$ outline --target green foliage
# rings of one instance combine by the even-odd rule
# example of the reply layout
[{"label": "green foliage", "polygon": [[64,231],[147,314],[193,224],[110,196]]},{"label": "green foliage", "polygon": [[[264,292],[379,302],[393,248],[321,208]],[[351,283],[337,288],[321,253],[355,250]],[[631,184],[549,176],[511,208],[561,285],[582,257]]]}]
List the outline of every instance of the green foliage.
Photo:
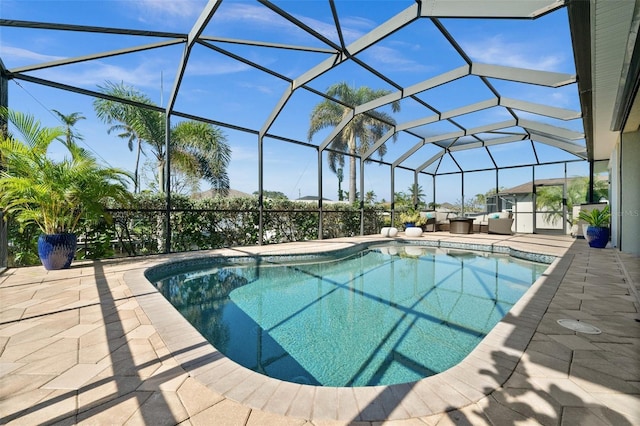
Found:
[{"label": "green foliage", "polygon": [[413,209],[408,209],[410,210],[400,213],[399,218],[402,223],[407,224],[411,223],[417,226],[421,226],[426,223],[426,219],[420,216],[420,212]]},{"label": "green foliage", "polygon": [[[263,198],[267,199],[284,200],[288,200],[288,197],[283,193],[279,191],[265,191],[267,190],[263,191]],[[255,191],[254,193],[253,191],[253,195],[258,196],[259,192]]]},{"label": "green foliage", "polygon": [[[563,189],[561,185],[537,188],[536,201],[538,209],[548,211],[545,215],[545,219],[551,222],[561,219],[562,212],[557,206],[562,206],[563,198]],[[573,206],[578,205],[587,201],[589,181],[589,177],[574,177],[569,180],[566,190],[567,214],[567,221],[573,225],[573,219],[572,214],[573,210]],[[594,196],[598,199],[603,197],[607,198],[608,192],[608,181],[601,179],[594,180]]]},{"label": "green foliage", "polygon": [[423,200],[425,196],[425,194],[422,187],[421,186],[414,183],[414,184],[410,185],[407,191],[408,191],[411,204],[413,205],[414,204],[414,200],[417,200],[417,204],[420,208],[420,206],[424,206],[425,204]]},{"label": "green foliage", "polygon": [[[102,167],[90,153],[73,142],[73,138],[59,139],[67,133],[61,128],[45,128],[32,116],[0,108],[0,115],[13,124],[22,138],[22,142],[12,135],[0,139],[0,149],[4,168],[0,173],[0,207],[6,214],[8,219],[14,219],[23,229],[33,224],[39,227],[44,234],[67,232],[75,232],[82,222],[110,218],[104,214],[103,205],[109,199],[114,199],[122,203],[130,199],[124,179],[130,176],[124,170],[108,167]],[[54,141],[59,141],[67,150],[67,156],[59,162],[48,157],[47,150]]]},{"label": "green foliage", "polygon": [[395,207],[398,209],[406,208],[408,209],[413,208],[413,202],[411,194],[408,194],[404,192],[396,192],[394,195],[394,199]]},{"label": "green foliage", "polygon": [[601,210],[596,208],[589,211],[580,211],[579,215],[579,219],[585,221],[588,225],[596,227],[608,227],[611,215],[609,205],[607,205]]},{"label": "green foliage", "polygon": [[[173,195],[171,205],[171,252],[177,252],[254,245],[259,244],[259,206],[257,197],[227,198],[220,197],[195,200],[183,195]],[[165,194],[144,192],[135,196],[130,204],[120,205],[112,201],[107,204],[114,223],[98,222],[85,222],[79,250],[79,257],[95,259],[118,256],[131,256],[152,254],[164,252],[166,220]],[[311,240],[318,239],[319,212],[316,204],[279,199],[266,199],[264,203],[264,244]],[[356,205],[340,203],[326,206],[323,215],[323,239],[360,235],[360,208]],[[12,266],[35,264],[39,262],[37,258],[29,260],[27,254],[34,251],[37,234],[19,233],[15,222],[9,222],[11,246],[15,248]],[[376,234],[384,222],[381,207],[366,206],[364,213],[364,234]]]},{"label": "green foliage", "polygon": [[18,266],[24,266],[37,265],[41,263],[37,253],[37,241],[41,232],[35,224],[27,225],[21,228],[13,221],[8,221],[7,226],[9,246],[8,249],[9,265]]},{"label": "green foliage", "polygon": [[93,224],[93,226],[87,226],[78,244],[78,250],[76,254],[76,258],[81,259],[100,259],[113,257],[115,254],[114,246],[115,232],[114,226],[106,221],[102,220]]},{"label": "green foliage", "polygon": [[[227,170],[231,157],[231,150],[221,129],[207,123],[188,120],[172,124],[170,134],[172,144],[171,157],[171,169],[188,178],[203,179],[209,182],[213,188],[225,193],[229,190],[229,179]],[[158,187],[163,190],[166,136],[166,115],[152,108],[143,108],[102,98],[94,100],[94,108],[98,117],[110,126],[109,132],[117,130],[120,137],[127,140],[129,149],[133,150],[135,141],[138,146],[138,159],[143,145],[149,148],[156,162]],[[104,86],[99,87],[101,92],[114,97],[137,102],[152,107],[156,106],[149,97],[135,88],[121,83],[106,82]],[[135,174],[137,183],[138,167],[137,163]]]},{"label": "green foliage", "polygon": [[[364,154],[388,131],[395,122],[394,118],[388,113],[376,110],[372,110],[365,114],[357,114],[331,142],[331,148],[328,152],[329,168],[338,176],[340,184],[342,180],[342,171],[345,161],[345,154],[349,155],[349,202],[354,203],[356,199],[356,156]],[[340,82],[329,87],[326,93],[330,97],[340,100],[341,104],[328,99],[316,104],[311,114],[308,135],[309,140],[322,129],[335,127],[358,106],[391,93],[386,90],[377,90],[366,87],[352,87],[345,82]],[[376,151],[377,155],[381,158],[386,154],[387,144],[382,144]],[[397,100],[390,104],[393,112],[400,112],[400,104]],[[394,143],[398,137],[395,133],[391,138]],[[339,189],[339,200],[343,190]]]}]

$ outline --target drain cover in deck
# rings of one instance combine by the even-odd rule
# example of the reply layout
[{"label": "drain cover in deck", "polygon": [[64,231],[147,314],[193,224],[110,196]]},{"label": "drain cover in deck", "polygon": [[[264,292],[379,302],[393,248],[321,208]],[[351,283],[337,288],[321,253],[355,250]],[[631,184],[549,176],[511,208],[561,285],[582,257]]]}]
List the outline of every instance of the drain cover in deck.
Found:
[{"label": "drain cover in deck", "polygon": [[601,334],[601,330],[594,326],[577,320],[569,319],[561,319],[557,320],[558,324],[566,328],[570,329],[574,331],[583,333],[588,334]]}]

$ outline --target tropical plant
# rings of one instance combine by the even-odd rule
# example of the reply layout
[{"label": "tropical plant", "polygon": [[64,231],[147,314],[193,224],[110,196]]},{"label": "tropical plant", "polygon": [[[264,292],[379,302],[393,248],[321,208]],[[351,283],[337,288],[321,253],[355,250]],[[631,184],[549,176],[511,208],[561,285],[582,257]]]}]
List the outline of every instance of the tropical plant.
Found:
[{"label": "tropical plant", "polygon": [[365,204],[371,205],[375,204],[376,198],[376,196],[375,191],[371,190],[372,191],[367,191],[365,194],[365,198],[364,200]]},{"label": "tropical plant", "polygon": [[404,192],[398,192],[394,193],[394,201],[396,208],[400,208],[404,207],[409,208],[413,208],[413,200],[411,194],[408,194]]},{"label": "tropical plant", "polygon": [[[22,142],[12,135],[3,136],[0,140],[3,168],[0,172],[0,207],[9,217],[13,218],[23,227],[33,224],[37,225],[44,234],[73,233],[83,220],[96,220],[105,216],[104,207],[107,200],[114,199],[123,204],[130,196],[126,186],[126,179],[131,177],[128,173],[119,169],[101,166],[89,152],[75,144],[73,138],[61,139],[67,134],[62,127],[49,128],[43,127],[33,116],[2,108],[0,112],[0,116],[8,120],[22,137]],[[55,161],[48,157],[47,150],[54,141],[60,141],[67,149],[69,155],[60,161]]]},{"label": "tropical plant", "polygon": [[[344,154],[349,155],[349,202],[353,203],[356,199],[356,157],[365,153],[395,124],[395,120],[387,113],[376,110],[371,110],[353,117],[337,137],[331,141],[328,157],[330,170],[335,173],[344,166]],[[376,90],[366,87],[353,88],[343,81],[329,87],[326,92],[328,97],[338,99],[339,103],[327,98],[315,106],[311,114],[308,135],[309,142],[318,131],[328,127],[335,127],[351,114],[356,107],[388,94],[388,90]],[[379,157],[383,158],[386,152],[386,147],[383,143],[376,151]],[[400,103],[396,101],[391,103],[391,108],[394,113],[400,110]],[[392,139],[394,143],[398,136],[394,134]]]},{"label": "tropical plant", "polygon": [[[148,145],[156,161],[158,173],[158,188],[165,190],[165,167],[167,159],[166,146],[166,118],[164,113],[158,111],[156,106],[144,93],[122,83],[118,84],[108,82],[103,86],[99,86],[100,91],[110,97],[109,99],[95,99],[94,106],[98,118],[113,126],[109,130],[123,130],[120,136],[128,140],[130,150],[132,150],[134,141]],[[211,184],[212,188],[224,193],[228,191],[230,184],[227,172],[227,168],[231,158],[231,150],[226,141],[226,137],[220,129],[207,123],[194,121],[182,121],[172,126],[170,132],[172,170],[178,170],[187,176],[205,180]],[[150,107],[137,106],[127,103],[120,103],[110,98],[120,98],[126,101],[132,101]]]},{"label": "tropical plant", "polygon": [[[171,251],[176,252],[258,244],[259,240],[259,230],[256,224],[259,219],[259,201],[257,197],[220,197],[196,199],[175,193],[172,197],[172,228]],[[110,226],[103,221],[85,223],[78,235],[89,236],[79,245],[78,256],[88,258],[102,258],[118,256],[162,253],[164,248],[157,240],[159,218],[166,215],[165,194],[144,191],[133,196],[133,200],[124,205],[114,202],[108,204],[113,222]],[[264,244],[311,240],[318,238],[319,217],[316,206],[311,203],[293,201],[280,198],[266,198],[264,202]],[[40,261],[36,253],[39,231],[35,225],[28,226],[20,233],[17,221],[8,221],[9,266],[37,265]],[[323,238],[333,238],[360,235],[360,220],[362,213],[358,204],[338,203],[331,206],[331,210],[323,215]],[[384,213],[386,207],[365,205],[364,212],[364,234],[376,234],[383,225],[390,226]],[[120,250],[113,251],[113,240],[118,241]]]},{"label": "tropical plant", "polygon": [[423,199],[425,195],[423,188],[419,185],[414,183],[414,184],[410,185],[408,189],[408,193],[410,194],[411,198],[411,204],[415,204],[419,205],[417,206],[424,205]]},{"label": "tropical plant", "polygon": [[[536,195],[536,203],[539,208],[545,212],[544,216],[546,220],[553,223],[557,220],[561,219],[562,211],[557,207],[562,205],[563,201],[563,187],[559,185],[538,188]],[[572,216],[573,206],[578,205],[587,201],[587,196],[589,181],[588,177],[574,177],[569,180],[566,190],[567,220],[569,224],[573,225],[574,219]],[[606,197],[608,193],[608,182],[603,179],[596,179],[594,182],[594,193],[596,198]]]},{"label": "tropical plant", "polygon": [[472,200],[473,210],[476,211],[486,211],[486,205],[487,195],[485,194],[479,193],[474,196],[474,199]]},{"label": "tropical plant", "polygon": [[589,211],[581,210],[579,213],[579,219],[585,221],[589,226],[598,227],[608,227],[611,215],[609,205],[605,205],[605,206],[602,210],[595,208]]},{"label": "tropical plant", "polygon": [[338,181],[338,199],[339,201],[343,201],[344,197],[344,192],[342,189],[342,183],[344,178],[343,169],[344,168],[340,167],[335,171]]},{"label": "tropical plant", "polygon": [[74,112],[70,114],[66,115],[57,110],[53,109],[52,110],[65,125],[66,140],[68,144],[76,140],[82,140],[83,138],[80,134],[76,133],[73,128],[78,121],[82,119],[87,119],[79,112]]},{"label": "tropical plant", "polygon": [[[272,191],[264,190],[263,192],[263,196],[265,199],[278,200],[288,200],[288,198],[285,194],[280,191]],[[259,192],[258,191],[254,191],[252,195],[258,196]]]},{"label": "tropical plant", "polygon": [[421,216],[419,211],[412,209],[408,210],[400,214],[399,218],[402,223],[409,224],[413,224],[416,226],[421,226],[426,223],[426,219]]}]

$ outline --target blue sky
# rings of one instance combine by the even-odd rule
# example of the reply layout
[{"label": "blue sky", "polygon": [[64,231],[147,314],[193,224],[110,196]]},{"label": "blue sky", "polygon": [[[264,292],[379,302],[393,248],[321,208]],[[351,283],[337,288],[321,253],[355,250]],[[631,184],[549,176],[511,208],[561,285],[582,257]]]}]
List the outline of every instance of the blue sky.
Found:
[{"label": "blue sky", "polygon": [[[177,110],[251,129],[260,129],[287,87],[286,82],[197,44],[193,50],[175,106]],[[561,9],[536,20],[440,20],[474,62],[575,74],[566,11]],[[94,1],[62,1],[2,0],[2,17],[11,19],[188,33],[206,2],[166,0]],[[108,81],[133,84],[160,105],[169,97],[183,45],[174,46],[32,72],[28,74],[92,90]],[[465,65],[431,20],[421,19],[361,53],[357,57],[405,87]],[[94,116],[92,98],[16,80],[9,82],[9,107],[36,115],[46,126],[59,124],[49,110],[56,109],[64,113],[80,112],[87,117],[76,125],[87,147],[106,163],[132,170],[135,156],[128,151],[125,141],[107,133],[107,127]],[[8,69],[65,58],[156,42],[158,38],[0,27],[0,56]],[[323,44],[256,2],[224,1],[203,33],[207,35],[324,48]],[[293,198],[317,193],[317,158],[313,149],[269,139],[264,142],[264,190],[278,190]],[[353,42],[413,3],[408,1],[336,1],[346,44]],[[215,44],[293,80],[326,58],[326,54],[219,43]],[[257,136],[225,128],[233,156],[229,169],[232,188],[250,193],[258,189]],[[421,100],[444,112],[492,97],[492,93],[473,75],[417,95]],[[579,110],[576,84],[554,89],[492,79],[491,83],[503,96]],[[321,99],[308,91],[298,90],[292,97],[268,132],[306,142],[310,111]],[[327,0],[273,2],[334,42],[339,41]],[[379,89],[396,90],[388,84],[357,65],[347,62],[314,79],[307,85],[321,92],[337,81]],[[531,155],[530,142],[493,146],[490,151],[501,167],[520,164]],[[374,190],[379,199],[390,199],[389,168],[372,164],[365,168],[365,191]],[[496,107],[456,118],[459,124],[469,128],[510,119],[504,108]],[[465,174],[465,195],[483,193],[496,182],[494,173]],[[482,149],[458,154],[455,159],[467,170],[490,166],[489,156]],[[438,202],[460,199],[459,177],[438,178]],[[418,142],[416,138],[401,133],[395,143],[388,142],[385,160],[393,161]],[[425,109],[414,100],[403,99],[401,112],[393,115],[399,124],[425,116]],[[499,185],[509,187],[531,180],[530,169],[502,172]],[[581,119],[565,122],[522,112],[521,117],[582,132]],[[456,130],[450,123],[441,122],[413,129],[426,137]],[[540,161],[575,158],[570,155],[536,142]],[[337,179],[325,166],[323,173],[323,196],[336,200]],[[439,150],[428,144],[403,164],[416,168]],[[395,191],[405,191],[413,181],[413,173],[397,171]],[[535,177],[559,177],[564,172],[561,166],[539,168]],[[453,171],[457,167],[447,156],[438,171]],[[584,165],[570,164],[568,174],[585,174]],[[420,182],[431,200],[431,178],[421,178]],[[317,146],[328,132],[319,132],[311,142]]]}]

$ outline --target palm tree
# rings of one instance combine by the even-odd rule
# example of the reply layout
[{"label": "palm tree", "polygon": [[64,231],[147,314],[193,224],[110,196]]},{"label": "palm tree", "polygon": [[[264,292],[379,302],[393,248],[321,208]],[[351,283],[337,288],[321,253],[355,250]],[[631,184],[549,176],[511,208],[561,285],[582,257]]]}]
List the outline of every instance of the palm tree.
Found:
[{"label": "palm tree", "polygon": [[413,200],[412,195],[404,192],[395,192],[393,197],[395,204],[396,208],[412,208],[413,206]]},{"label": "palm tree", "polygon": [[[226,141],[226,137],[219,128],[203,122],[183,121],[171,127],[170,139],[172,144],[171,166],[191,178],[204,179],[210,183],[213,189],[226,193],[229,188],[229,179],[227,173],[227,168],[231,158],[231,150]],[[97,116],[108,124],[114,125],[109,130],[124,130],[121,136],[129,141],[129,147],[132,151],[134,140],[139,143],[138,153],[142,152],[141,144],[146,144],[155,158],[158,171],[159,188],[165,189],[164,171],[166,162],[165,142],[166,114],[147,108],[138,107],[105,99],[95,99],[94,106]],[[103,86],[98,86],[101,92],[111,96],[125,99],[148,105],[155,105],[146,95],[134,88],[123,83],[117,84],[108,82]]]},{"label": "palm tree", "polygon": [[[129,151],[133,152],[134,144],[136,142],[136,157],[134,175],[134,192],[138,193],[140,180],[139,176],[140,160],[140,156],[143,152],[142,147],[143,140],[138,133],[137,128],[144,128],[144,123],[150,123],[151,119],[142,117],[146,114],[153,114],[152,111],[130,105],[103,99],[96,99],[94,102],[94,108],[98,117],[105,122],[112,125],[107,132],[119,131],[118,137],[127,140]],[[152,101],[146,96],[133,88],[122,84],[115,84],[111,82],[106,82],[104,86],[99,86],[100,91],[109,95],[151,105]],[[162,144],[160,144],[160,150],[164,149]]]},{"label": "palm tree", "polygon": [[74,112],[68,115],[63,114],[57,110],[53,109],[53,111],[63,123],[66,129],[66,140],[68,145],[73,141],[78,140],[82,140],[84,137],[74,132],[73,128],[78,121],[82,119],[87,119],[79,112]]},{"label": "palm tree", "polygon": [[128,173],[119,169],[100,166],[92,155],[86,150],[78,146],[72,139],[64,142],[69,155],[60,161],[55,161],[46,156],[50,144],[66,134],[62,127],[45,128],[32,116],[2,108],[0,115],[7,118],[14,126],[22,137],[22,141],[11,135],[0,138],[0,150],[5,168],[0,173],[0,208],[13,217],[23,226],[35,223],[45,235],[63,232],[73,233],[83,220],[95,220],[105,215],[104,208],[105,202],[111,198],[122,202],[129,199],[125,181],[130,177]]},{"label": "palm tree", "polygon": [[411,200],[411,204],[414,204],[414,202],[419,206],[423,204],[423,198],[425,197],[425,193],[420,185],[413,183],[408,189],[408,191],[412,198]]},{"label": "palm tree", "polygon": [[476,194],[474,199],[475,209],[477,210],[486,211],[486,195],[481,193],[477,193],[479,194]]},{"label": "palm tree", "polygon": [[[344,168],[340,167],[335,171],[338,181],[338,199],[339,201],[343,201],[344,196],[342,188],[342,184],[344,176],[343,173],[343,169]],[[335,153],[331,152],[330,155]]]},{"label": "palm tree", "polygon": [[[536,203],[540,210],[545,211],[545,219],[553,223],[562,217],[562,212],[558,210],[558,206],[561,206],[563,201],[563,190],[562,186],[555,186],[543,187],[538,189],[536,195]],[[567,222],[573,225],[574,220],[573,215],[573,206],[587,201],[587,196],[589,181],[589,177],[574,177],[569,180],[566,191],[567,217]],[[608,194],[608,181],[595,179],[594,184],[594,193],[600,196]]]},{"label": "palm tree", "polygon": [[[344,166],[344,152],[349,154],[349,201],[354,203],[356,195],[356,156],[363,154],[395,124],[395,120],[388,114],[380,111],[372,110],[354,117],[335,139],[331,143],[331,150],[328,156],[330,170],[336,173],[338,169]],[[329,86],[326,93],[329,97],[338,99],[341,103],[326,99],[315,106],[311,114],[308,135],[309,142],[319,130],[329,127],[335,127],[356,107],[390,93],[386,90],[376,90],[366,87],[353,88],[344,82]],[[386,147],[384,143],[376,152],[381,159],[386,152]],[[396,101],[391,104],[392,112],[398,112],[400,108],[400,102]],[[393,142],[398,138],[394,133]]]},{"label": "palm tree", "polygon": [[129,151],[133,151],[135,142],[136,148],[136,155],[134,175],[134,193],[139,193],[139,183],[140,185],[139,172],[140,156],[144,153],[142,149],[142,141],[139,137],[135,129],[129,125],[125,124],[117,124],[110,127],[107,131],[108,135],[115,131],[121,132],[117,136],[120,138],[127,140]]}]

